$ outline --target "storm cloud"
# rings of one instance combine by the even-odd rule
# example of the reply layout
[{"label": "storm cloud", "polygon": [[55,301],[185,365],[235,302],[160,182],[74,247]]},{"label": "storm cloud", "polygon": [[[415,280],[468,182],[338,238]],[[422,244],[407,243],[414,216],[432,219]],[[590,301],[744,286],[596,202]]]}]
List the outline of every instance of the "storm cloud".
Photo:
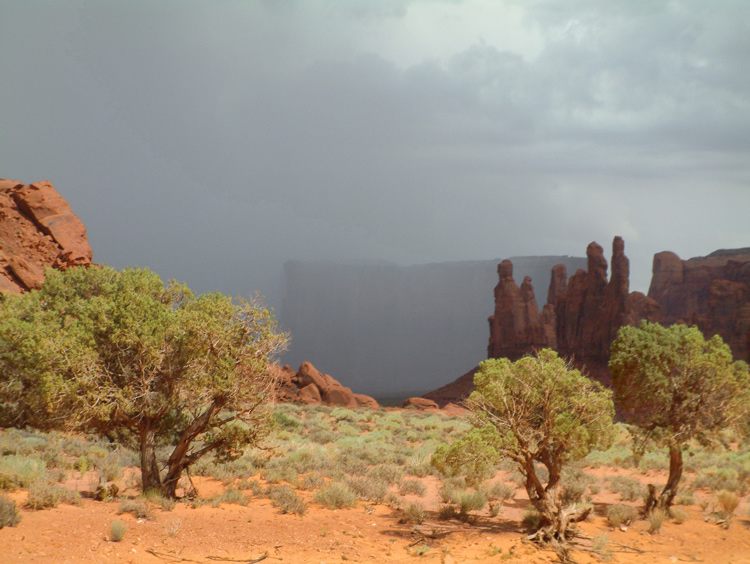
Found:
[{"label": "storm cloud", "polygon": [[243,295],[259,290],[278,303],[281,264],[288,259],[385,260],[403,264],[541,254],[581,254],[591,239],[607,246],[615,233],[626,238],[634,289],[647,289],[652,253],[669,248],[684,257],[750,244],[747,214],[750,207],[750,4],[743,1],[619,1],[366,0],[170,1],[0,0],[0,175],[30,181],[51,178],[87,225],[97,261],[120,266],[144,264],[202,290],[217,289]]}]

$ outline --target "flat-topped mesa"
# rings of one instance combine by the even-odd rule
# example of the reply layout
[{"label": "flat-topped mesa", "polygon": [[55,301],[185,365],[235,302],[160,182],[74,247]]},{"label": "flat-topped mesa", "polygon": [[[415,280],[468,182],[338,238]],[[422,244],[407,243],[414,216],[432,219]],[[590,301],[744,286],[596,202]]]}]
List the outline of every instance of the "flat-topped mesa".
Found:
[{"label": "flat-topped mesa", "polygon": [[707,337],[717,333],[728,343],[736,359],[750,360],[750,248],[717,251],[707,256],[683,260],[671,252],[662,252],[655,254],[653,262],[653,275],[648,297],[660,304],[664,323],[669,324],[680,322],[697,325]]},{"label": "flat-topped mesa", "polygon": [[507,357],[513,359],[519,358],[528,351],[547,346],[544,329],[536,300],[531,278],[526,275],[519,289],[513,277],[513,266],[511,261],[505,260],[498,265],[499,281],[494,291],[495,299],[495,310],[493,315],[489,317],[490,337],[488,348],[488,357]]},{"label": "flat-topped mesa", "polygon": [[16,293],[40,287],[44,279],[44,269],[50,267],[65,269],[72,266],[92,264],[92,252],[88,240],[85,226],[50,182],[45,181],[27,185],[15,180],[0,179],[0,292]]}]

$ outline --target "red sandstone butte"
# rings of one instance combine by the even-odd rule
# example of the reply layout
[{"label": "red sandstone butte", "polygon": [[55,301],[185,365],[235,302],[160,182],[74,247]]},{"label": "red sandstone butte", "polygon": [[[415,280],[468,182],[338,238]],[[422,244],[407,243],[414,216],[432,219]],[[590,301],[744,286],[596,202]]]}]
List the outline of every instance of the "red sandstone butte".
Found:
[{"label": "red sandstone butte", "polygon": [[16,180],[0,179],[0,292],[18,293],[40,287],[44,279],[44,269],[51,267],[64,269],[72,266],[92,264],[92,251],[87,238],[86,228],[64,199],[48,181],[26,185]]}]

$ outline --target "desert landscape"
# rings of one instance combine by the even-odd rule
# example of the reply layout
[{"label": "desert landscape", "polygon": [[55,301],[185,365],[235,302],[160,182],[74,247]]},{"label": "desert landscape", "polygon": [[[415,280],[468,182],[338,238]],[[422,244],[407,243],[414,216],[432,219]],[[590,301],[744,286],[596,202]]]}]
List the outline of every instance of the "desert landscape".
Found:
[{"label": "desert landscape", "polygon": [[0,563],[243,563],[661,563],[750,564],[750,73],[750,2],[584,0],[0,0],[0,378]]}]

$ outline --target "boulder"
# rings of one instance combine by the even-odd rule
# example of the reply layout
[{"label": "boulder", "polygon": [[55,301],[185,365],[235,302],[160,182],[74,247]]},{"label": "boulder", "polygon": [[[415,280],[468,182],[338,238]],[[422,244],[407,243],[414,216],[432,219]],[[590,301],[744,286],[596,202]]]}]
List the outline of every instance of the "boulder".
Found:
[{"label": "boulder", "polygon": [[422,397],[411,397],[406,399],[403,403],[402,407],[407,408],[421,410],[435,410],[439,409],[439,405],[435,401]]},{"label": "boulder", "polygon": [[277,401],[310,404],[319,404],[352,408],[365,408],[378,409],[380,406],[374,398],[363,394],[357,394],[330,375],[322,373],[309,361],[304,361],[296,372],[288,365],[271,367],[277,381]]}]

